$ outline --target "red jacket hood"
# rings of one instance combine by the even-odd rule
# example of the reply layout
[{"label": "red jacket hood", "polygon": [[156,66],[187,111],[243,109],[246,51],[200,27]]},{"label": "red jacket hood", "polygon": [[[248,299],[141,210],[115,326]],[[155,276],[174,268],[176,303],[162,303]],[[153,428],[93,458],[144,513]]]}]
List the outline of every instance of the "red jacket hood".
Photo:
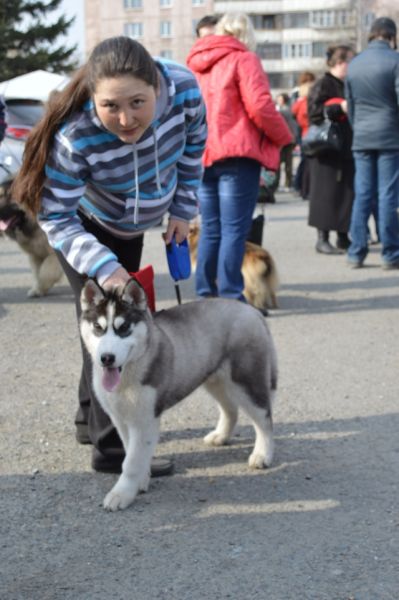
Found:
[{"label": "red jacket hood", "polygon": [[195,72],[201,73],[205,72],[214,66],[220,60],[233,51],[248,52],[248,48],[238,40],[232,36],[226,35],[209,35],[197,40],[193,46],[187,58],[187,65]]},{"label": "red jacket hood", "polygon": [[205,103],[207,111],[208,137],[202,163],[207,167],[218,161],[234,157],[244,157],[254,159],[272,170],[278,168],[280,155],[279,148],[292,142],[292,135],[283,117],[277,111],[271,96],[269,82],[258,56],[235,38],[231,36],[222,36],[210,35],[196,41],[187,59],[187,64],[197,77]]}]

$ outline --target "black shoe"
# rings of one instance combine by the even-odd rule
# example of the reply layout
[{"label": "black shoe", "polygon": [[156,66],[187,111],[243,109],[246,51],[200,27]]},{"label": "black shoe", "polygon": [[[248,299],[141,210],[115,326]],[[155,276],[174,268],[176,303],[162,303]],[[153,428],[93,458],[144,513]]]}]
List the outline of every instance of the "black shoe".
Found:
[{"label": "black shoe", "polygon": [[384,262],[381,267],[384,270],[392,270],[399,269],[399,260],[395,260],[397,261],[389,262]]},{"label": "black shoe", "polygon": [[329,241],[319,239],[317,242],[315,247],[316,251],[323,254],[336,255],[342,254],[342,250],[340,250],[331,245]]},{"label": "black shoe", "polygon": [[76,431],[75,436],[78,443],[83,445],[92,444],[88,432],[88,425],[83,423],[80,423],[76,424]]},{"label": "black shoe", "polygon": [[[123,450],[118,448],[110,450],[108,454],[104,454],[94,446],[92,456],[92,469],[99,472],[120,474],[122,470],[122,465],[125,455]],[[151,460],[151,477],[157,477],[171,475],[174,469],[174,463],[169,459],[156,457]]]},{"label": "black shoe", "polygon": [[336,247],[341,250],[346,251],[347,251],[349,247],[351,244],[351,242],[347,234],[338,232],[337,235]]}]

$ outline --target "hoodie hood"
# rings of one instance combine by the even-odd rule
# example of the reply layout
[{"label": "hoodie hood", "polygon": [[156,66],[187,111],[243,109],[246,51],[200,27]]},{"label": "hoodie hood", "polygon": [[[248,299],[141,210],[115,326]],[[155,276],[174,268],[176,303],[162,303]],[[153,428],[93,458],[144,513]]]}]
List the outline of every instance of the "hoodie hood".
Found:
[{"label": "hoodie hood", "polygon": [[232,36],[228,35],[208,35],[198,40],[193,46],[188,56],[187,61],[189,68],[198,73],[203,73],[210,69],[219,61],[233,52],[248,52],[248,48],[241,42]]}]

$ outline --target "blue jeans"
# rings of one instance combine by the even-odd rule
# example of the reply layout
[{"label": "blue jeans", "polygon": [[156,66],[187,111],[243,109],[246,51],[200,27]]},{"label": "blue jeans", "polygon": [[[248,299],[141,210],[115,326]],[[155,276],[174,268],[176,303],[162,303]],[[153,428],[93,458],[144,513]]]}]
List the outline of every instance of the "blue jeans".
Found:
[{"label": "blue jeans", "polygon": [[203,180],[199,190],[199,199],[201,218],[201,233],[199,242],[196,275],[196,291],[198,296],[220,296],[245,301],[243,294],[244,283],[241,270],[245,249],[245,241],[250,228],[259,190],[260,164],[254,160],[243,158],[233,158],[220,161],[205,169]]},{"label": "blue jeans", "polygon": [[371,151],[354,151],[355,167],[355,198],[352,211],[350,231],[351,244],[348,250],[348,261],[353,262],[363,262],[368,252],[368,222],[373,206],[373,200],[378,199],[378,232],[382,247],[382,261],[388,264],[399,260],[399,220],[397,211],[399,204],[399,151]]}]

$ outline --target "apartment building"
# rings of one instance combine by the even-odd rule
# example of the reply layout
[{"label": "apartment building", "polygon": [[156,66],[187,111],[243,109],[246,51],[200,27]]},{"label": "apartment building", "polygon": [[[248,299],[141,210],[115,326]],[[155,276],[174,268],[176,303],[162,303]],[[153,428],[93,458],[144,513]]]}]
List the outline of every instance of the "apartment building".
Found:
[{"label": "apartment building", "polygon": [[296,85],[299,74],[305,70],[320,74],[326,69],[325,54],[328,46],[341,43],[351,45],[358,51],[366,45],[369,28],[377,13],[380,2],[373,0],[254,0],[240,0],[220,1],[216,0],[214,4],[215,12],[223,14],[228,11],[243,11],[251,16],[256,32],[257,42],[257,52],[268,75],[272,89],[279,90],[290,90]]},{"label": "apartment building", "polygon": [[156,0],[85,0],[86,48],[88,53],[100,40],[110,36],[123,34],[139,40],[154,55],[166,57],[183,63],[195,39],[195,25],[204,14],[222,14],[229,11],[246,12],[251,18],[255,28],[257,40],[257,50],[273,90],[290,90],[295,86],[300,72],[306,70],[321,74],[325,69],[325,51],[329,45],[339,43],[351,44],[358,52],[366,45],[368,32],[372,21],[378,16],[390,16],[395,19],[399,18],[399,0],[380,0]]},{"label": "apartment building", "polygon": [[136,39],[144,45],[152,55],[165,57],[183,63],[195,39],[195,26],[199,19],[206,14],[211,14],[214,9],[214,0],[85,0],[86,48],[88,53],[99,42],[108,37],[118,35],[126,35]]}]

